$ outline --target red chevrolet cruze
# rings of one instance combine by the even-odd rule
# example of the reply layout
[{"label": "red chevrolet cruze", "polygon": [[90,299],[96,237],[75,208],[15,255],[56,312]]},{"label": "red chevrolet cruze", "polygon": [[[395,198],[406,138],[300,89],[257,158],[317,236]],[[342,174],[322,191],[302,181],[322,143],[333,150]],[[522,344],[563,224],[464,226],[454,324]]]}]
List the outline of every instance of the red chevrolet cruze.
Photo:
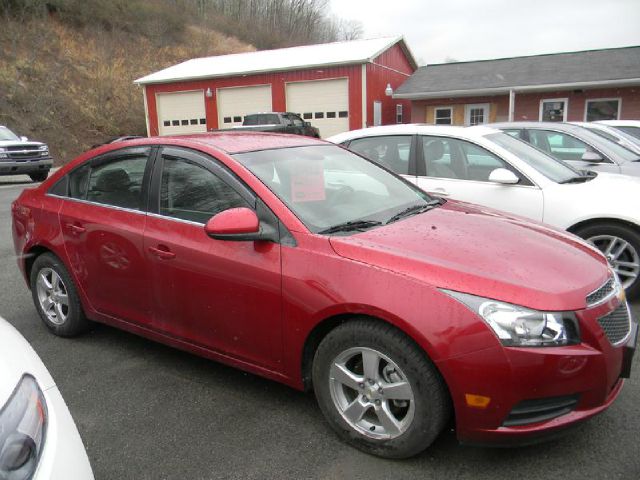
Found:
[{"label": "red chevrolet cruze", "polygon": [[542,225],[467,204],[431,197],[394,174],[345,149],[311,138],[250,133],[222,133],[178,138],[150,138],[116,143],[88,152],[59,170],[38,188],[25,190],[12,206],[15,249],[41,319],[54,334],[65,336],[79,334],[93,321],[106,323],[302,389],[313,389],[325,417],[341,437],[358,448],[384,457],[408,457],[428,447],[454,414],[460,442],[512,444],[535,440],[591,417],[612,405],[629,373],[637,332],[619,282],[602,255],[575,237]]}]

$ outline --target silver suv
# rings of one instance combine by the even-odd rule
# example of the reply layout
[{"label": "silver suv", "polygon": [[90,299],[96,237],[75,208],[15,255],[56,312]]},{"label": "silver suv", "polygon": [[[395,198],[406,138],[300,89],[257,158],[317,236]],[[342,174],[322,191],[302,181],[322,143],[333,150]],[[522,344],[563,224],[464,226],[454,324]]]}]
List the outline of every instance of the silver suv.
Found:
[{"label": "silver suv", "polygon": [[53,163],[52,157],[50,156],[48,146],[40,142],[28,141],[27,137],[20,137],[5,126],[0,126],[0,175],[11,175],[26,174],[35,182],[40,182],[46,179]]}]

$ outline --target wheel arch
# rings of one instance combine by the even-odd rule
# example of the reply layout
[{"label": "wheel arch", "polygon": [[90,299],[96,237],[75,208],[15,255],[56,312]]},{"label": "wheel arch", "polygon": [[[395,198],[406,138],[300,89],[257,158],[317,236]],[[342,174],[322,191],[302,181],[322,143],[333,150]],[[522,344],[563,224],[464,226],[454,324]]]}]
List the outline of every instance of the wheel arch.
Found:
[{"label": "wheel arch", "polygon": [[45,253],[50,253],[60,258],[60,256],[51,248],[47,246],[40,244],[35,244],[28,249],[23,256],[25,278],[29,289],[31,288],[30,281],[31,270],[36,259],[40,256]]},{"label": "wheel arch", "polygon": [[417,346],[427,359],[431,362],[441,378],[449,396],[451,398],[448,384],[444,375],[430,354],[428,346],[425,348],[424,342],[418,341],[413,333],[408,331],[393,322],[376,315],[361,313],[342,313],[326,317],[315,325],[313,329],[309,332],[305,340],[302,352],[301,361],[301,370],[303,387],[304,391],[311,391],[313,387],[311,375],[313,360],[316,350],[324,338],[333,330],[341,325],[351,321],[366,319],[387,325],[397,330],[407,337]]},{"label": "wheel arch", "polygon": [[595,217],[582,220],[568,227],[566,230],[571,233],[575,234],[583,228],[596,225],[608,223],[615,224],[629,228],[640,234],[640,225],[628,220],[612,217]]}]

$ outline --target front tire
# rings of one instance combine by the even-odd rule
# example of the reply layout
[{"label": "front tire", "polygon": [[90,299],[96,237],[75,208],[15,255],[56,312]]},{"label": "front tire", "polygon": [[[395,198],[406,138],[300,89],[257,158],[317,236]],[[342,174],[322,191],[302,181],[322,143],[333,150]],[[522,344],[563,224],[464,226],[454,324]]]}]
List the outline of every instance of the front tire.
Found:
[{"label": "front tire", "polygon": [[601,223],[584,227],[574,232],[603,252],[612,267],[617,273],[629,299],[634,299],[640,297],[640,233],[632,228],[616,223]]},{"label": "front tire", "polygon": [[49,172],[49,170],[45,170],[47,171],[42,171],[36,172],[29,174],[29,176],[33,182],[38,183],[36,182],[41,182],[47,179]]},{"label": "front tire", "polygon": [[366,319],[358,319],[338,326],[323,339],[315,354],[312,374],[314,390],[319,406],[333,429],[347,442],[364,452],[387,458],[405,458],[418,454],[429,446],[442,431],[449,418],[451,406],[446,387],[439,373],[423,351],[407,336],[393,327],[382,322]]},{"label": "front tire", "polygon": [[91,322],[85,317],[75,285],[69,273],[59,258],[50,253],[44,253],[36,258],[32,267],[30,275],[30,282],[33,300],[36,308],[42,320],[49,330],[56,335],[64,337],[69,337],[77,335],[87,330]]}]

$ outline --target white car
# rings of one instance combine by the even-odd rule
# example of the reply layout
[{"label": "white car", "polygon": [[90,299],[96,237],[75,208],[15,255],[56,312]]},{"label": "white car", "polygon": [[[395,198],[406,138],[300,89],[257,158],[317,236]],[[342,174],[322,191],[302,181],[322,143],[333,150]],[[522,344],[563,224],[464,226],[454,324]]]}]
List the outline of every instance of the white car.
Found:
[{"label": "white car", "polygon": [[85,449],[75,424],[65,403],[49,372],[33,349],[14,327],[0,317],[0,479],[15,480],[51,480],[55,479],[74,480],[90,480],[94,478]]},{"label": "white car", "polygon": [[603,120],[595,122],[601,124],[613,127],[635,137],[636,138],[640,139],[640,120]]},{"label": "white car", "polygon": [[570,122],[571,124],[579,126],[618,144],[630,150],[636,154],[640,155],[640,138],[633,137],[632,135],[628,134],[623,131],[609,125],[595,122]]},{"label": "white car", "polygon": [[368,158],[403,176],[426,191],[435,195],[483,205],[540,221],[578,235],[597,247],[605,254],[622,281],[630,298],[640,294],[640,178],[608,173],[579,171],[551,157],[526,143],[495,129],[481,126],[464,128],[458,127],[415,125],[395,125],[345,132],[328,139]]}]

